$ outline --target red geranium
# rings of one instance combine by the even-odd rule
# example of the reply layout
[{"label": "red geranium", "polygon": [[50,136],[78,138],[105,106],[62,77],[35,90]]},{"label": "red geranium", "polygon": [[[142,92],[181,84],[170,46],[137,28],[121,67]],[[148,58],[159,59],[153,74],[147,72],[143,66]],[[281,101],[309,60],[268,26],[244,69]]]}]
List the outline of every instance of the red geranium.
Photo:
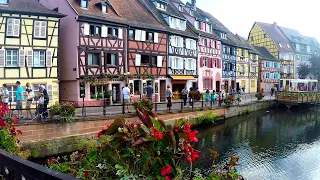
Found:
[{"label": "red geranium", "polygon": [[84,176],[86,178],[90,177],[89,176],[89,171],[85,171]]},{"label": "red geranium", "polygon": [[163,136],[164,135],[160,132],[157,132],[159,131],[155,128],[153,128],[153,137],[159,140],[161,140]]},{"label": "red geranium", "polygon": [[160,169],[160,174],[164,177],[169,174],[171,174],[172,168],[169,164],[165,167],[161,168]]}]

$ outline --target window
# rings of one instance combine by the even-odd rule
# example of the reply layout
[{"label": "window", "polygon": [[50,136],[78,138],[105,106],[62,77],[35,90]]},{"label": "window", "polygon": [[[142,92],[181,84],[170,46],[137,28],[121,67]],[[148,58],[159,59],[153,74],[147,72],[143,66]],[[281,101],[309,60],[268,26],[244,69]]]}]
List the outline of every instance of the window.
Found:
[{"label": "window", "polygon": [[242,57],[243,55],[244,57],[245,51],[246,50],[241,49],[240,49]]},{"label": "window", "polygon": [[179,47],[183,47],[183,45],[184,39],[182,37],[176,36],[171,36],[170,39],[171,46]]},{"label": "window", "polygon": [[194,21],[194,26],[198,31],[200,28],[200,26],[199,21]]},{"label": "window", "polygon": [[266,73],[265,76],[266,79],[269,79],[270,77],[270,73]]},{"label": "window", "polygon": [[265,90],[270,90],[270,84],[265,84]]},{"label": "window", "polygon": [[88,3],[87,0],[81,0],[81,4],[80,4],[82,8],[87,8]]},{"label": "window", "polygon": [[202,38],[202,44],[203,46],[207,46],[207,39],[206,38]]},{"label": "window", "polygon": [[307,46],[306,49],[307,47],[307,52],[310,53],[311,52],[310,47],[308,44]]},{"label": "window", "polygon": [[108,27],[108,35],[114,36],[118,36],[118,28],[116,28]]},{"label": "window", "polygon": [[100,60],[100,56],[99,53],[87,53],[87,64],[90,65],[100,65],[99,58]]},{"label": "window", "polygon": [[240,68],[240,72],[244,72],[244,65],[241,65]]},{"label": "window", "polygon": [[203,64],[204,62],[204,67],[208,67],[209,64],[208,59],[209,58],[204,58]]},{"label": "window", "polygon": [[6,67],[18,67],[18,50],[7,50],[6,53]]},{"label": "window", "polygon": [[35,21],[34,24],[34,37],[37,38],[46,38],[47,24],[47,22],[45,21]]},{"label": "window", "polygon": [[217,63],[218,65],[217,59],[214,59],[214,67],[217,68],[218,67]]},{"label": "window", "polygon": [[33,51],[33,67],[45,67],[45,51]]},{"label": "window", "polygon": [[254,37],[251,37],[251,41],[255,40],[254,39]]},{"label": "window", "polygon": [[265,67],[270,67],[270,62],[265,62]]},{"label": "window", "polygon": [[19,37],[20,33],[20,19],[18,19],[8,18],[7,20],[6,35],[9,37]]},{"label": "window", "polygon": [[256,67],[252,67],[251,71],[252,69],[252,72],[256,72]]},{"label": "window", "polygon": [[190,16],[194,16],[194,10],[190,9]]},{"label": "window", "polygon": [[171,29],[172,28],[181,30],[185,30],[186,28],[186,22],[187,21],[176,18],[170,16],[168,19],[168,23]]},{"label": "window", "polygon": [[[35,97],[37,97],[39,93],[39,85],[37,84],[33,84],[33,89],[32,89]],[[46,85],[44,84],[40,84],[42,85],[46,87]]]},{"label": "window", "polygon": [[154,32],[147,32],[146,35],[146,40],[149,41],[153,41],[154,38],[153,35],[154,37],[153,33]]},{"label": "window", "polygon": [[282,48],[282,44],[279,43],[279,47]]},{"label": "window", "polygon": [[203,81],[203,89],[210,89],[211,91],[212,87],[212,79],[208,78],[204,78]]},{"label": "window", "polygon": [[187,61],[187,65],[186,69],[191,70],[193,70],[192,66],[193,60],[194,59],[187,59],[188,63]]},{"label": "window", "polygon": [[164,3],[158,2],[157,3],[156,7],[163,10],[166,10],[166,5]]},{"label": "window", "polygon": [[183,6],[181,5],[180,4],[178,8],[180,12],[183,12]]},{"label": "window", "polygon": [[9,2],[9,0],[0,0],[0,4],[8,4]]},{"label": "window", "polygon": [[222,33],[221,31],[220,35],[222,39],[227,39],[226,33]]},{"label": "window", "polygon": [[300,51],[300,45],[298,44],[296,44],[296,51]]},{"label": "window", "polygon": [[104,99],[106,93],[108,89],[107,85],[96,85],[90,84],[90,99],[93,99],[100,100]]},{"label": "window", "polygon": [[255,80],[251,80],[250,86],[251,85],[250,87],[252,88],[255,88],[256,85],[256,81]]},{"label": "window", "polygon": [[129,30],[129,40],[134,40],[135,35],[134,34],[134,30]]},{"label": "window", "polygon": [[287,43],[287,48],[289,48],[290,50],[290,45],[288,44]]},{"label": "window", "polygon": [[106,64],[108,65],[112,65],[113,66],[117,65],[117,60],[116,62],[117,54],[113,53],[107,53],[106,56]]},{"label": "window", "polygon": [[15,97],[17,88],[16,86],[7,86],[7,88],[9,92],[9,101],[11,102],[15,102],[15,99],[16,95]]},{"label": "window", "polygon": [[267,34],[265,32],[264,37],[265,38],[267,38]]},{"label": "window", "polygon": [[103,13],[107,13],[107,6],[106,5],[102,5],[102,11]]},{"label": "window", "polygon": [[142,65],[146,66],[149,66],[149,56],[145,55],[141,55],[141,65],[144,66]]},{"label": "window", "polygon": [[[101,27],[100,26],[90,25],[90,36],[101,36]],[[109,34],[109,30],[108,28],[108,32]]]},{"label": "window", "polygon": [[274,73],[274,79],[279,79],[279,77],[278,73]]},{"label": "window", "polygon": [[141,81],[139,80],[134,80],[134,94],[137,95],[142,94],[140,93],[141,89]]},{"label": "window", "polygon": [[151,56],[151,59],[152,67],[156,67],[157,65],[157,56]]}]

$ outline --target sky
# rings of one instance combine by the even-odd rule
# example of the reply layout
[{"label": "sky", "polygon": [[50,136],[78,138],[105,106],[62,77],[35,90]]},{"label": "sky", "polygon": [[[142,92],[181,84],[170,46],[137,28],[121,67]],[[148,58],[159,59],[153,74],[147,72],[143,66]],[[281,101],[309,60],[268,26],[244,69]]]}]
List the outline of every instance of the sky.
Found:
[{"label": "sky", "polygon": [[[231,31],[235,34],[238,34],[246,38],[248,37],[248,34],[255,21],[270,23],[277,22],[277,25],[297,30],[303,35],[317,38],[320,43],[320,24],[318,19],[320,16],[320,0],[246,0],[197,0],[196,6],[210,13],[226,26]],[[185,2],[190,0],[181,0]]]}]

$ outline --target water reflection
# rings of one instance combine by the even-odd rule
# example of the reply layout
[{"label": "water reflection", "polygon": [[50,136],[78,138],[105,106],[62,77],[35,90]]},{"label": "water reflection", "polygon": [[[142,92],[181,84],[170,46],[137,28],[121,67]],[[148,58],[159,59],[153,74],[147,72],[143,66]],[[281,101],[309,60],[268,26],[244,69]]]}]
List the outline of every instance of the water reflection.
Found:
[{"label": "water reflection", "polygon": [[199,128],[199,140],[198,147],[202,152],[200,161],[197,166],[205,168],[210,168],[210,162],[208,150],[213,149],[217,151],[221,154],[219,161],[223,161],[227,159],[230,153],[235,154],[240,156],[240,162],[241,166],[238,169],[246,179],[255,179],[259,180],[264,179],[277,179],[281,180],[292,179],[320,179],[320,114],[320,109],[314,109],[306,111],[289,111],[283,112],[275,111],[267,112],[263,111],[253,113],[249,115],[228,119],[224,125],[211,128],[207,127]]}]

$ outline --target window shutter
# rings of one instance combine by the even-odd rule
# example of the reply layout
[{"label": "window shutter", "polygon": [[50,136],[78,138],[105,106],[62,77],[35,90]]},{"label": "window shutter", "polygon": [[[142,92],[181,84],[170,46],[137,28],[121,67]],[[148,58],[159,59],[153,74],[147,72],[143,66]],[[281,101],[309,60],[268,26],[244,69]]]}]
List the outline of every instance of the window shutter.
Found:
[{"label": "window shutter", "polygon": [[209,68],[213,68],[213,58],[209,58]]},{"label": "window shutter", "polygon": [[217,68],[221,68],[221,59],[216,59],[217,61]]},{"label": "window shutter", "polygon": [[179,37],[179,47],[183,47],[183,38],[181,37]]},{"label": "window shutter", "polygon": [[46,51],[46,67],[52,67],[52,51]]},{"label": "window shutter", "polygon": [[90,33],[90,25],[86,23],[84,23],[84,33],[83,31],[84,35],[89,35]]},{"label": "window shutter", "polygon": [[53,86],[51,85],[47,85],[47,92],[49,97],[49,101],[50,99],[52,102],[53,98]]},{"label": "window shutter", "polygon": [[161,56],[157,56],[157,67],[162,67],[162,65],[163,57]]},{"label": "window shutter", "polygon": [[278,74],[278,79],[280,79],[280,74]]},{"label": "window shutter", "polygon": [[135,66],[140,66],[141,64],[141,55],[139,54],[134,55],[136,56],[135,59]]},{"label": "window shutter", "polygon": [[185,59],[184,62],[184,68],[187,70],[189,70],[189,65],[188,67],[189,61],[189,59]]},{"label": "window shutter", "polygon": [[32,67],[33,61],[33,50],[28,50],[27,53],[27,67]]},{"label": "window shutter", "polygon": [[118,30],[118,39],[123,39],[123,30],[124,29],[120,28]]},{"label": "window shutter", "polygon": [[40,35],[40,23],[41,25],[40,21],[35,21],[34,28],[34,35],[35,37],[39,37]]},{"label": "window shutter", "polygon": [[141,31],[141,37],[142,35],[141,40],[142,41],[146,41],[146,31]]},{"label": "window shutter", "polygon": [[202,38],[199,38],[199,45],[202,45]]},{"label": "window shutter", "polygon": [[264,79],[266,79],[266,73],[264,73]]},{"label": "window shutter", "polygon": [[159,39],[158,34],[158,33],[155,32],[154,35],[154,43],[158,43],[158,37]]},{"label": "window shutter", "polygon": [[200,67],[203,67],[205,65],[203,64],[204,62],[203,63],[204,59],[203,57],[200,57]]},{"label": "window shutter", "polygon": [[135,39],[136,41],[140,41],[141,39],[141,30],[135,30]]},{"label": "window shutter", "polygon": [[5,67],[5,49],[0,49],[0,67]]},{"label": "window shutter", "polygon": [[19,53],[19,67],[24,67],[25,65],[25,55],[24,50],[21,50],[20,48]]},{"label": "window shutter", "polygon": [[174,69],[175,69],[175,67],[174,58],[172,57],[170,57],[171,63],[171,68]]},{"label": "window shutter", "polygon": [[200,30],[204,30],[204,23],[202,22],[200,22]]},{"label": "window shutter", "polygon": [[[186,39],[186,48],[190,49],[188,48],[190,48],[191,40],[190,39]],[[192,48],[192,47],[191,46],[191,48]]]},{"label": "window shutter", "polygon": [[171,46],[175,46],[174,36],[170,36],[170,42]]},{"label": "window shutter", "polygon": [[280,63],[278,63],[278,67],[280,70]]},{"label": "window shutter", "polygon": [[46,37],[47,23],[48,22],[42,21],[41,22],[41,26],[40,37]]},{"label": "window shutter", "polygon": [[207,46],[210,47],[210,39],[207,39]]},{"label": "window shutter", "polygon": [[193,63],[191,65],[192,70],[196,70],[197,66],[197,60],[195,59],[193,59]]},{"label": "window shutter", "polygon": [[7,36],[13,36],[13,31],[14,21],[13,23],[14,19],[10,18],[8,18],[7,21],[7,33],[6,31]]},{"label": "window shutter", "polygon": [[20,19],[14,19],[13,32],[13,36],[19,36],[20,32]]},{"label": "window shutter", "polygon": [[193,50],[197,50],[197,44],[195,40],[192,40],[193,44]]},{"label": "window shutter", "polygon": [[102,26],[101,31],[101,37],[107,37],[108,35],[108,27],[106,26]]}]

